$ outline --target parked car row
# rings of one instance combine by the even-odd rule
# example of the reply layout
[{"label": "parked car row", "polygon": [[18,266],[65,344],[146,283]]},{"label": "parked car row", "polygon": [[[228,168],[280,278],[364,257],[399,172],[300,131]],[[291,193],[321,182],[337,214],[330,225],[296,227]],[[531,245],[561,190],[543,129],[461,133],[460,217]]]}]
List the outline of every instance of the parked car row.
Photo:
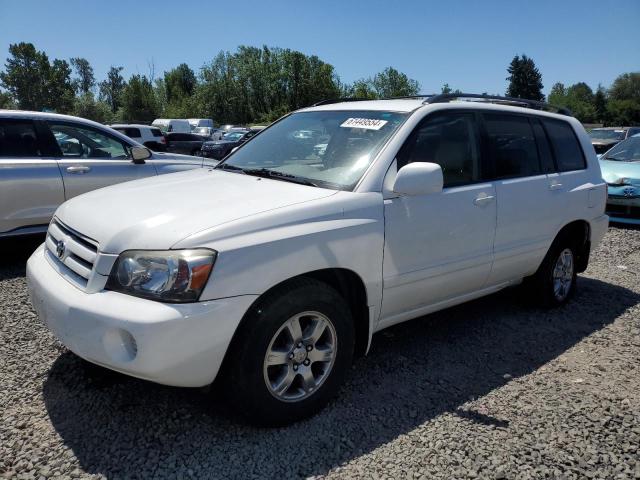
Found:
[{"label": "parked car row", "polygon": [[115,129],[81,118],[49,113],[0,110],[0,220],[0,237],[14,236],[45,231],[56,208],[65,201],[86,192],[117,183],[162,174],[197,168],[216,164],[198,157],[152,151],[122,132],[134,127],[127,132],[144,141],[153,138],[163,139],[153,134],[155,127],[141,126],[119,126]]},{"label": "parked car row", "polygon": [[[123,373],[162,384],[197,387],[216,383],[234,408],[254,422],[275,425],[291,423],[319,411],[337,393],[356,355],[367,352],[374,331],[519,284],[544,307],[565,305],[576,288],[576,275],[587,268],[589,257],[607,231],[606,189],[596,155],[582,125],[572,116],[540,110],[542,104],[499,97],[465,95],[482,101],[459,101],[462,93],[435,97],[370,101],[328,102],[294,112],[262,132],[229,130],[220,150],[239,147],[214,167],[119,184],[69,200],[56,210],[43,245],[28,259],[27,276],[32,302],[40,318],[65,346],[86,360]],[[126,147],[118,135],[115,143],[93,140],[87,147],[130,167],[144,147]],[[55,131],[59,148],[79,153],[65,128]],[[8,197],[16,205],[19,191]]]},{"label": "parked car row", "polygon": [[630,137],[640,133],[640,127],[606,127],[602,128],[594,128],[589,131],[589,135],[593,146],[597,154],[601,154],[613,147],[618,143]]}]

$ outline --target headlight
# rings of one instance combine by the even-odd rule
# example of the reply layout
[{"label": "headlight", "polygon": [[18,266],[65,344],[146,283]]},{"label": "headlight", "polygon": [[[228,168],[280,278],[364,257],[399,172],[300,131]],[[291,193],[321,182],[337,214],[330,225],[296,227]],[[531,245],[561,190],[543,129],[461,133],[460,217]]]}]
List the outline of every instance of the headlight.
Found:
[{"label": "headlight", "polygon": [[217,253],[209,249],[190,249],[186,250],[152,251],[136,250],[125,251],[118,258],[111,271],[106,287],[107,289],[140,297],[166,302],[175,302],[180,303],[197,301],[208,279],[214,264]]}]

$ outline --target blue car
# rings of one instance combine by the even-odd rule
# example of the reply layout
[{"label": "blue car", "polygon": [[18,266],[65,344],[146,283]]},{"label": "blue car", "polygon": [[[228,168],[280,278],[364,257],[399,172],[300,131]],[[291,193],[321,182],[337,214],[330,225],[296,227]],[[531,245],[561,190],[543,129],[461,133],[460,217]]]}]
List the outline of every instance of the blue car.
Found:
[{"label": "blue car", "polygon": [[640,225],[640,133],[619,143],[601,156],[600,161],[603,179],[608,183],[607,213],[613,222],[627,223]]}]

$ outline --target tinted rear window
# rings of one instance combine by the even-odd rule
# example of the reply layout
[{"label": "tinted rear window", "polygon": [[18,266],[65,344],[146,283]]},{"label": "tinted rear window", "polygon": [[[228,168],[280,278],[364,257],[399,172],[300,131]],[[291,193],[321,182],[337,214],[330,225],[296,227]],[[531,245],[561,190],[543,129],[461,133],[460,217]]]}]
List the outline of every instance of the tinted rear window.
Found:
[{"label": "tinted rear window", "polygon": [[549,138],[559,171],[568,171],[584,169],[586,166],[584,155],[574,131],[572,127],[567,122],[545,118],[541,120],[543,123]]},{"label": "tinted rear window", "polygon": [[495,178],[505,178],[529,176],[541,174],[541,168],[534,134],[528,118],[523,116],[499,114],[485,114],[484,119],[489,141],[490,154],[494,162]]},{"label": "tinted rear window", "polygon": [[0,157],[32,157],[41,155],[34,127],[32,121],[4,119],[0,121]]},{"label": "tinted rear window", "polygon": [[152,135],[155,137],[159,137],[163,136],[162,131],[156,128],[152,128],[151,131]]}]

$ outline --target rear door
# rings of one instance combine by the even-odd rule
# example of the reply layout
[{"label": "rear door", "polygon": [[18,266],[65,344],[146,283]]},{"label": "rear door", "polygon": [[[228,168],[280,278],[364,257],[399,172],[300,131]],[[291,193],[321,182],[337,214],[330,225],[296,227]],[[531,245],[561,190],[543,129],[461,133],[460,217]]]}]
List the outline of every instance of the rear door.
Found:
[{"label": "rear door", "polygon": [[152,163],[134,164],[130,156],[130,145],[102,130],[78,123],[68,122],[49,121],[48,124],[55,138],[59,148],[58,163],[63,177],[65,192],[65,198],[69,199],[83,193],[103,187],[122,182],[156,175],[156,170]]},{"label": "rear door", "polygon": [[554,171],[547,143],[538,144],[535,130],[540,128],[538,121],[528,115],[498,112],[494,113],[483,112],[483,118],[486,152],[492,171],[491,175],[497,194],[497,222],[494,246],[494,262],[489,281],[491,285],[517,279],[535,272],[557,231],[556,214],[558,198],[548,174]]},{"label": "rear door", "polygon": [[46,138],[39,134],[39,125],[30,119],[16,118],[0,118],[0,235],[22,228],[46,226],[58,206],[64,202],[64,190],[62,177],[50,145],[46,145]]}]

